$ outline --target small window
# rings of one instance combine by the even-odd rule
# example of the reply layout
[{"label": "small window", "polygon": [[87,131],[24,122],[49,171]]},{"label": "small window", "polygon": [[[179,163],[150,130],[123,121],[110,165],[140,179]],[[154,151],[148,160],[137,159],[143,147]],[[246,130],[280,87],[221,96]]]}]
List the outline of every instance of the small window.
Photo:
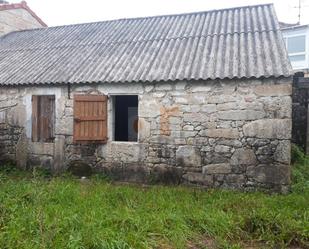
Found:
[{"label": "small window", "polygon": [[54,142],[54,134],[55,112],[55,95],[33,95],[32,98],[32,142]]},{"label": "small window", "polygon": [[103,95],[74,95],[74,126],[73,139],[75,143],[106,143],[107,139],[107,96]]},{"label": "small window", "polygon": [[306,36],[304,35],[299,35],[297,36],[285,37],[284,40],[286,44],[287,49],[290,61],[293,63],[294,62],[301,62],[306,60]]},{"label": "small window", "polygon": [[304,35],[300,36],[290,37],[287,38],[287,46],[288,52],[289,54],[298,53],[304,53],[305,51],[305,44],[306,40]]},{"label": "small window", "polygon": [[138,137],[138,96],[134,95],[130,95],[126,96],[122,95],[123,96],[115,96],[114,99],[114,141],[137,141]]},{"label": "small window", "polygon": [[293,62],[300,61],[304,61],[305,59],[305,55],[293,55],[289,56],[290,61]]}]

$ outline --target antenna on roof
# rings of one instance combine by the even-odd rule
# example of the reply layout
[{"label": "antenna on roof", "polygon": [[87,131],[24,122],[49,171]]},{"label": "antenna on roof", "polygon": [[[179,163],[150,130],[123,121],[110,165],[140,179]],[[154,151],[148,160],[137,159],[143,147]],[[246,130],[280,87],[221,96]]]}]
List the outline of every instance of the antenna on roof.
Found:
[{"label": "antenna on roof", "polygon": [[298,25],[300,25],[301,13],[301,0],[299,0],[298,11]]},{"label": "antenna on roof", "polygon": [[297,8],[298,10],[298,20],[297,24],[300,25],[302,10],[302,8],[307,7],[309,7],[309,5],[303,5],[302,2],[304,0],[299,0],[298,2],[298,6],[294,6],[293,8]]}]

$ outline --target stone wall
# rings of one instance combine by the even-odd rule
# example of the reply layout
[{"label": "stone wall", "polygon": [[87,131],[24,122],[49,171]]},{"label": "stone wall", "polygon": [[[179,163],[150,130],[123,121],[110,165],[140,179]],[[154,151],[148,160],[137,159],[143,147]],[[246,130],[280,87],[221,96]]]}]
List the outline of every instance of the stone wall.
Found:
[{"label": "stone wall", "polygon": [[307,142],[308,138],[307,133],[308,133],[307,129],[308,123],[308,90],[304,88],[300,88],[297,83],[298,81],[298,77],[303,77],[303,73],[298,74],[300,75],[295,74],[293,82],[292,106],[292,142],[302,148],[303,150],[304,151],[308,153]]},{"label": "stone wall", "polygon": [[6,164],[12,162],[14,163],[16,160],[16,147],[21,136],[23,129],[24,128],[4,123],[0,123],[0,156],[1,154],[0,160],[0,164]]},{"label": "stone wall", "polygon": [[[258,187],[267,188],[283,191],[287,189],[290,179],[291,108],[292,80],[288,78],[272,79],[256,80],[235,80],[192,82],[178,82],[147,84],[106,84],[72,85],[70,90],[65,86],[1,88],[0,97],[18,103],[15,109],[6,112],[6,122],[9,123],[15,120],[15,124],[21,127],[25,127],[26,139],[23,145],[27,144],[27,160],[58,171],[65,168],[74,161],[84,161],[96,170],[101,171],[119,180],[134,181],[186,183],[215,187],[254,189]],[[92,91],[110,95],[133,94],[139,96],[139,129],[138,142],[113,142],[113,98],[108,99],[108,143],[104,145],[73,145],[73,94],[91,93]],[[56,94],[56,107],[55,142],[49,144],[35,143],[31,142],[31,94]],[[8,97],[7,91],[15,92]],[[15,117],[22,112],[23,117]]]}]

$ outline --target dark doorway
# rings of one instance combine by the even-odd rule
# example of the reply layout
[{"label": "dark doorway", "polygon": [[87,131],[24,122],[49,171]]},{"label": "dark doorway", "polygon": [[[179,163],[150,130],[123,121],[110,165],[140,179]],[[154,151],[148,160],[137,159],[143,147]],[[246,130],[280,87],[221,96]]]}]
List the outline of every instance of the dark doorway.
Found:
[{"label": "dark doorway", "polygon": [[115,141],[137,141],[138,135],[138,95],[123,95],[121,96],[115,96],[115,129],[114,131]]}]

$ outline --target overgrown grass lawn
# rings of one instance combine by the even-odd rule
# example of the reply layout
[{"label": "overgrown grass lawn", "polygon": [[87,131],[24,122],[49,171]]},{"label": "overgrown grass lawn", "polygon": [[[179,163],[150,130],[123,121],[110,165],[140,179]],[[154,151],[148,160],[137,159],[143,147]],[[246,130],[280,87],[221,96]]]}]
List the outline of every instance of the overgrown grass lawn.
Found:
[{"label": "overgrown grass lawn", "polygon": [[69,177],[61,177],[48,179],[30,174],[15,172],[11,173],[3,172],[0,175],[0,248],[32,248],[161,248],[248,248],[251,243],[261,245],[253,248],[283,248],[293,245],[303,248],[308,248],[309,232],[309,191],[303,191],[286,195],[271,195],[260,193],[243,193],[231,191],[194,189],[185,187],[157,186],[148,187],[127,185],[116,185],[95,177],[87,181],[82,181]]}]

